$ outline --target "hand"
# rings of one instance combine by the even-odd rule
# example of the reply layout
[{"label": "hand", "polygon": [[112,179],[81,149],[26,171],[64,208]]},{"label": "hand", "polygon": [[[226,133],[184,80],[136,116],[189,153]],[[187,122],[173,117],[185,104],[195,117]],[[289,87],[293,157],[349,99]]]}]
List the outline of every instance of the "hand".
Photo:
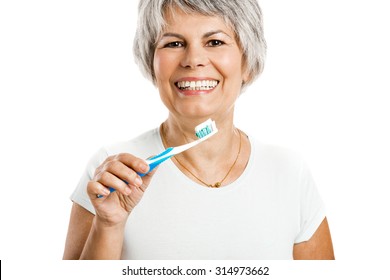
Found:
[{"label": "hand", "polygon": [[[127,153],[124,153],[108,157],[96,170],[94,177],[88,184],[87,188],[87,192],[96,211],[96,218],[101,222],[109,226],[120,225],[124,225],[130,213],[142,198],[143,194],[150,182],[155,170],[141,178],[137,173],[148,173],[149,167],[145,161]],[[115,192],[110,193],[109,187],[115,188]],[[96,197],[103,194],[103,197]]]}]

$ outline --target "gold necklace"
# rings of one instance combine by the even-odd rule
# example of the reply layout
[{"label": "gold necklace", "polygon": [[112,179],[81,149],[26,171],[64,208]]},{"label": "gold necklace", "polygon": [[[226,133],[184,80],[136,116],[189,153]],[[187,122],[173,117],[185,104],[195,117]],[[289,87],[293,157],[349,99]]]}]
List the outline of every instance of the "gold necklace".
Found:
[{"label": "gold necklace", "polygon": [[[195,178],[200,182],[206,186],[212,188],[219,188],[230,173],[234,167],[239,157],[241,151],[242,143],[242,139],[241,132],[242,131],[238,130],[239,134],[239,140],[240,138],[239,145],[239,149],[236,157],[232,165],[222,180],[213,184],[209,184],[205,182],[197,176],[192,172],[177,159],[176,156],[174,156],[175,160],[188,172]],[[164,146],[168,147],[168,146],[165,139],[165,132],[162,124],[161,126],[161,131],[162,139]]]}]

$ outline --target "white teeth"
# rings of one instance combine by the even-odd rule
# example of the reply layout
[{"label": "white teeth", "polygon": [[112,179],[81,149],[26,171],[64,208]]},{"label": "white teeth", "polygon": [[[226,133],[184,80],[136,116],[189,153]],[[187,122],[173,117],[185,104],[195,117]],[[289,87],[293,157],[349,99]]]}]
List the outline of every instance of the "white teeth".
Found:
[{"label": "white teeth", "polygon": [[181,81],[176,83],[179,89],[184,90],[209,90],[214,88],[218,85],[218,81],[214,80],[204,80],[200,81]]}]

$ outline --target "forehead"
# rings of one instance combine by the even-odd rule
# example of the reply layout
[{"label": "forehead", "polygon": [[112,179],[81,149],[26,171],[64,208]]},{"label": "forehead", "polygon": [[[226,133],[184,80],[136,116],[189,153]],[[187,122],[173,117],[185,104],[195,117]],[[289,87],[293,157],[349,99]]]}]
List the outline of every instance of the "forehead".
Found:
[{"label": "forehead", "polygon": [[208,26],[214,29],[218,26],[218,29],[223,29],[232,33],[234,33],[230,23],[229,23],[221,17],[217,15],[209,14],[203,14],[199,12],[193,11],[184,11],[177,7],[171,7],[165,9],[164,13],[164,17],[165,25],[161,28],[165,31],[173,28],[179,28],[184,30],[198,28],[203,27],[203,28]]}]

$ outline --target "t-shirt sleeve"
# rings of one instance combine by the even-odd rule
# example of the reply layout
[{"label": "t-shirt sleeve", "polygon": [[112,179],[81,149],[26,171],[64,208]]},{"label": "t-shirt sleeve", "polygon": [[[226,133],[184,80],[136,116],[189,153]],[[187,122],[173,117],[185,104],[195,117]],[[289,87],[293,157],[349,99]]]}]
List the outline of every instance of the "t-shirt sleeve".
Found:
[{"label": "t-shirt sleeve", "polygon": [[106,149],[102,148],[92,156],[87,165],[82,175],[76,188],[70,197],[72,201],[78,204],[87,210],[94,214],[95,214],[95,210],[91,202],[87,193],[87,185],[89,181],[93,178],[96,168],[107,158],[108,154]]},{"label": "t-shirt sleeve", "polygon": [[297,243],[303,242],[309,240],[315,232],[325,217],[325,206],[318,190],[316,186],[311,173],[306,164],[302,162],[302,166],[300,176],[300,185],[301,189],[300,198],[300,231],[296,237],[294,242]]}]

